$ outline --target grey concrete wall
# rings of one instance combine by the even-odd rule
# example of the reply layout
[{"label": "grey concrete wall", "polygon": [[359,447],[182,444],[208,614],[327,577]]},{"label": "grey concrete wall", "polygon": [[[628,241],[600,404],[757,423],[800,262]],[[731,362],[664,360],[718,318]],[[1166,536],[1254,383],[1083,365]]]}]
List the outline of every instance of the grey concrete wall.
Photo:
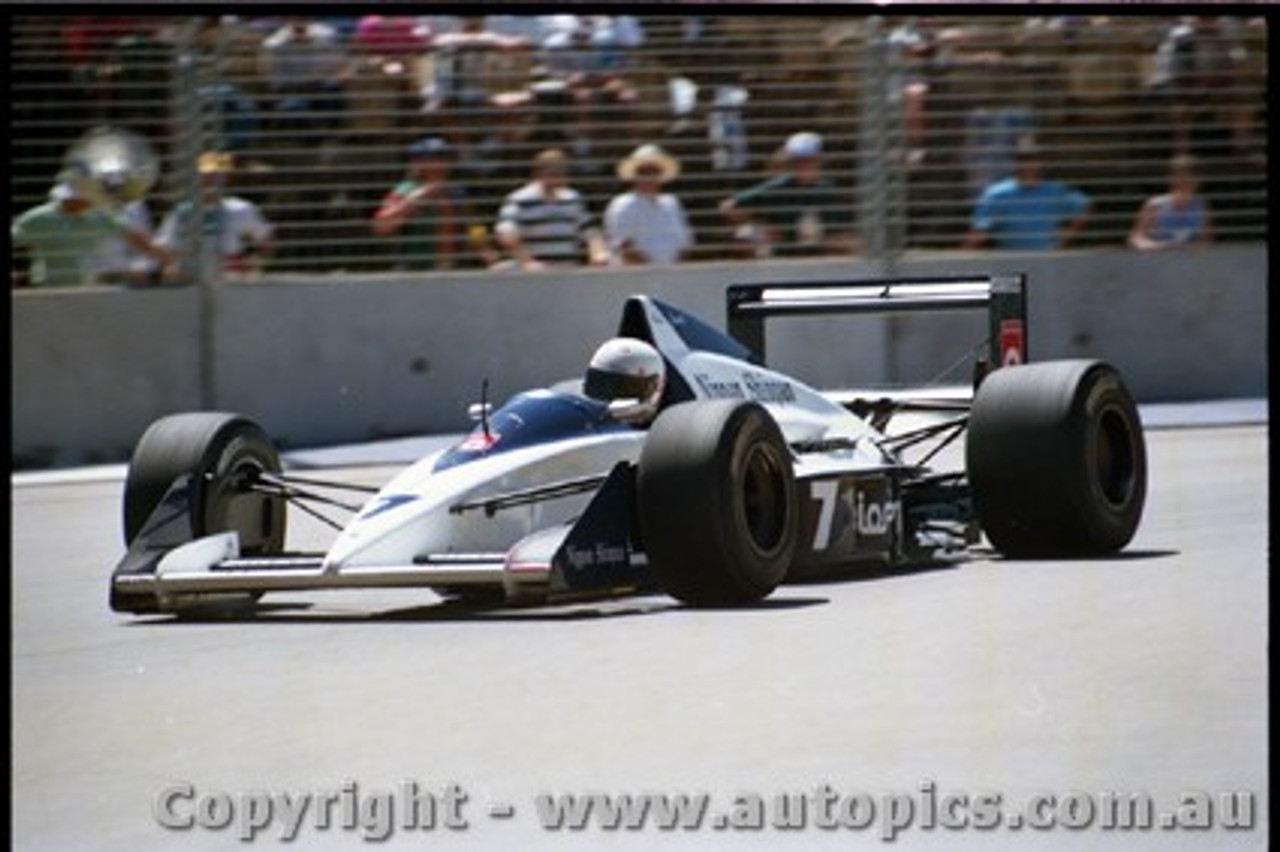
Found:
[{"label": "grey concrete wall", "polygon": [[199,293],[192,289],[127,292],[103,288],[80,291],[15,293],[12,298],[12,445],[15,466],[106,461],[125,459],[140,433],[156,415],[200,407]]},{"label": "grey concrete wall", "polygon": [[[1031,357],[1104,357],[1118,365],[1138,398],[1145,401],[1266,395],[1266,247],[1244,246],[1145,256],[1126,251],[1027,255],[964,255],[905,257],[890,268],[881,263],[710,264],[679,268],[517,274],[465,273],[442,277],[277,278],[218,289],[213,302],[213,407],[247,413],[288,446],[302,446],[467,428],[465,406],[476,399],[487,376],[494,399],[580,373],[596,344],[614,331],[621,302],[629,293],[648,292],[723,326],[725,285],[745,281],[786,281],[1010,271],[1028,271]],[[24,292],[13,294],[13,451],[15,464],[121,460],[150,420],[167,413],[201,407],[200,358],[201,299],[197,290]],[[769,327],[770,362],[820,386],[924,381],[964,355],[985,333],[980,314],[939,316],[782,319]]]},{"label": "grey concrete wall", "polygon": [[[1208,250],[1137,255],[1127,250],[1028,256],[992,263],[993,256],[958,258],[942,265],[952,273],[1025,270],[1029,277],[1029,346],[1032,359],[1095,357],[1111,361],[1122,371],[1132,391],[1143,402],[1267,395],[1267,296],[1268,262],[1266,247],[1217,247]],[[933,325],[900,320],[893,344],[894,368],[902,375],[918,370],[924,356],[948,352],[947,333]],[[940,271],[939,263],[928,258],[903,262],[897,271],[909,275]]]}]

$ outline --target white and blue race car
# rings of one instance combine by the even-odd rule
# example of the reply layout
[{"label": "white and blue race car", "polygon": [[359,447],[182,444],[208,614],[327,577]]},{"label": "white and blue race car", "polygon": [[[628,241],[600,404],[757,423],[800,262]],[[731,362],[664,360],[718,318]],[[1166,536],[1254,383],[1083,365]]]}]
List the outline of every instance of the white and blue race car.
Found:
[{"label": "white and blue race car", "polygon": [[[1027,362],[1025,279],[1013,276],[736,286],[727,289],[728,334],[656,298],[638,295],[625,301],[617,337],[646,344],[660,354],[666,372],[653,417],[636,422],[636,399],[588,396],[581,383],[519,393],[499,407],[473,406],[474,430],[460,441],[411,465],[357,505],[324,553],[286,550],[286,508],[292,503],[319,517],[318,507],[343,505],[331,495],[340,485],[284,471],[276,448],[260,426],[238,414],[204,412],[178,414],[155,421],[137,443],[124,489],[124,533],[129,548],[111,577],[110,606],[135,614],[197,611],[207,603],[250,602],[271,591],[420,586],[448,596],[527,603],[657,588],[694,607],[746,605],[767,597],[781,582],[867,565],[911,565],[964,553],[982,540],[1009,557],[1058,558],[1106,555],[1124,548],[1137,529],[1146,496],[1146,459],[1142,427],[1119,372],[1101,361]],[[822,392],[763,365],[766,317],[822,313],[977,308],[988,310],[990,334],[975,365],[973,391],[962,398],[931,399],[908,392]],[[938,450],[964,435],[964,469],[945,471],[928,466]],[[939,415],[917,429],[890,430],[897,413],[925,408]]]}]

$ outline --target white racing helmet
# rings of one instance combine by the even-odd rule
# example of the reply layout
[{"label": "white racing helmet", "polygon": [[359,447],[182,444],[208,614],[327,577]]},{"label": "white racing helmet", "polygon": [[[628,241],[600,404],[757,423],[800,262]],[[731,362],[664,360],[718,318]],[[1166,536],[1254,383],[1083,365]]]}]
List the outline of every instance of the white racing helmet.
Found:
[{"label": "white racing helmet", "polygon": [[656,416],[665,385],[665,365],[662,357],[653,346],[635,338],[613,338],[600,346],[592,356],[585,378],[583,390],[585,395],[608,404],[617,401],[635,401],[634,407],[617,408],[618,418],[631,422],[649,422]]}]

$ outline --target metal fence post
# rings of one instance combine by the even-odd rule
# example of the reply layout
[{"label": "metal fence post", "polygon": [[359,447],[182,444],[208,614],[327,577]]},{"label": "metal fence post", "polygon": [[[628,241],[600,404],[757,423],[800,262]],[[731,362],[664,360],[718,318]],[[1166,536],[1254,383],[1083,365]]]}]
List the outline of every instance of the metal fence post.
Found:
[{"label": "metal fence post", "polygon": [[861,59],[862,81],[862,100],[860,113],[858,182],[860,205],[859,217],[862,242],[866,256],[891,263],[902,251],[906,243],[905,190],[903,159],[905,155],[903,117],[899,104],[900,94],[891,91],[901,78],[900,61],[892,50],[880,16],[872,16],[867,23],[867,34]]},{"label": "metal fence post", "polygon": [[871,260],[883,257],[886,245],[883,162],[885,157],[884,113],[886,108],[883,75],[884,66],[880,54],[884,49],[881,17],[873,16],[867,20],[866,37],[861,58],[861,103],[859,132],[857,185],[858,189],[860,234],[864,252]]},{"label": "metal fence post", "polygon": [[889,268],[906,249],[908,232],[907,195],[908,142],[906,137],[905,96],[906,73],[904,56],[893,44],[887,33],[879,31],[877,52],[882,64],[882,101],[885,105],[882,125],[884,136],[884,159],[880,162],[884,182],[885,230],[885,259]]},{"label": "metal fence post", "polygon": [[199,92],[202,73],[196,42],[196,24],[188,23],[179,29],[173,78],[171,109],[176,130],[174,140],[175,207],[185,207],[189,214],[179,220],[181,252],[179,262],[181,280],[199,290],[198,330],[199,398],[202,409],[217,408],[215,333],[217,266],[209,262],[210,247],[216,248],[216,237],[210,240],[205,232],[206,211],[198,167],[199,156],[204,146],[204,125]]}]

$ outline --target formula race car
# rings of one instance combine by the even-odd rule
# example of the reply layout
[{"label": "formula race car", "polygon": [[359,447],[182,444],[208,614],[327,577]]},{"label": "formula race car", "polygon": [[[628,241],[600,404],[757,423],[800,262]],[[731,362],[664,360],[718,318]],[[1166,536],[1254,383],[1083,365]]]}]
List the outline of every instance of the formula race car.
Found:
[{"label": "formula race car", "polygon": [[[364,587],[425,587],[445,596],[527,603],[657,588],[692,606],[743,606],[767,597],[781,582],[865,565],[900,566],[962,556],[985,537],[998,552],[1014,558],[1092,557],[1116,552],[1132,540],[1147,493],[1143,432],[1132,399],[1115,368],[1095,360],[1028,362],[1025,279],[1013,276],[734,286],[727,289],[727,334],[668,304],[640,294],[625,300],[617,336],[599,348],[583,381],[520,393],[495,409],[485,400],[471,409],[475,429],[450,447],[427,455],[355,505],[325,553],[289,552],[284,545],[289,504],[322,518],[321,507],[340,505],[331,483],[285,471],[271,439],[249,418],[229,413],[185,413],[159,419],[141,436],[124,487],[124,535],[129,548],[110,579],[110,606],[127,613],[185,612],[211,602],[255,602],[264,592]],[[932,399],[910,393],[821,392],[764,365],[765,318],[818,313],[943,310],[985,308],[991,335],[978,347],[969,394]],[[964,470],[940,471],[928,466],[938,452],[964,434]],[[895,432],[901,411],[932,411],[927,423]]]}]

